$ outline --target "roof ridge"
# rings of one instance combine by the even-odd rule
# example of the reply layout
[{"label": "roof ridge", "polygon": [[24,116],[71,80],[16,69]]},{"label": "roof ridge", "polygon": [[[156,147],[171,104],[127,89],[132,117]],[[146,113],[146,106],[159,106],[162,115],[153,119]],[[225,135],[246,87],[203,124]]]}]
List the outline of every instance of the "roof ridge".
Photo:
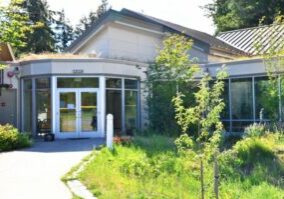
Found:
[{"label": "roof ridge", "polygon": [[133,12],[140,15],[144,15],[146,17],[153,18],[151,19],[163,21],[168,23],[172,23],[171,24],[179,26],[184,28],[189,29],[193,31],[199,32],[213,37],[215,36],[208,33],[198,30],[190,28],[180,24],[170,21],[168,21],[164,19],[157,18],[147,14],[142,13],[135,11],[125,8],[124,7],[121,11],[125,10],[128,11]]}]

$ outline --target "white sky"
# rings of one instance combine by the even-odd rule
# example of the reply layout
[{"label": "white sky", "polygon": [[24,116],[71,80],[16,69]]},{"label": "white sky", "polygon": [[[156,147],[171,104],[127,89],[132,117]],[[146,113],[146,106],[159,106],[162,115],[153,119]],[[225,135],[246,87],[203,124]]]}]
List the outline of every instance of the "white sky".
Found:
[{"label": "white sky", "polygon": [[[214,0],[108,0],[113,9],[118,10],[123,8],[127,8],[136,11],[158,18],[163,19],[175,23],[194,29],[213,34],[215,29],[212,20],[205,15],[205,11],[200,8],[200,7],[212,2]],[[55,10],[59,10],[64,9],[67,17],[73,25],[77,24],[79,20],[82,16],[87,15],[92,9],[94,12],[101,1],[99,0],[47,0],[48,4],[49,4],[51,9]],[[1,0],[5,2],[10,0],[8,0]]]}]

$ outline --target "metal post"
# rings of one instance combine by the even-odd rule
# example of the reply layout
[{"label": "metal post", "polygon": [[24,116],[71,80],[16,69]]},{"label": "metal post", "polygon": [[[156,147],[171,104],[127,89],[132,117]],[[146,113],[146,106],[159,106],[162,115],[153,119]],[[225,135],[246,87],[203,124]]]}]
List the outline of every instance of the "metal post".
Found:
[{"label": "metal post", "polygon": [[106,137],[106,144],[109,149],[112,149],[113,147],[113,135],[114,131],[113,124],[113,116],[112,114],[108,114],[107,116]]}]

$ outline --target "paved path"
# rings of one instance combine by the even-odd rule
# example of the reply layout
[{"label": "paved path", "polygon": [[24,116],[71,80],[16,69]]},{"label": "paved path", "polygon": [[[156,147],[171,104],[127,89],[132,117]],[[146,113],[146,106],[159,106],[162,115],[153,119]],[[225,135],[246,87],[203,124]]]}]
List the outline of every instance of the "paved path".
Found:
[{"label": "paved path", "polygon": [[72,198],[71,194],[67,187],[61,182],[60,178],[73,166],[77,163],[92,150],[93,147],[103,142],[103,140],[85,139],[80,140],[61,140],[53,142],[36,142],[33,147],[28,149],[4,153],[0,153],[0,199],[68,199]]}]

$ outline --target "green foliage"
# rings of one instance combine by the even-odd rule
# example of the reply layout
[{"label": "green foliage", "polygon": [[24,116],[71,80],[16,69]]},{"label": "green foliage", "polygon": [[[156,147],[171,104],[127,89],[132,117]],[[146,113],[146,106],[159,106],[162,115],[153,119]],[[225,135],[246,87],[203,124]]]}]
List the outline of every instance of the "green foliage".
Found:
[{"label": "green foliage", "polygon": [[91,25],[95,23],[100,17],[110,9],[110,4],[109,6],[108,0],[101,0],[101,4],[98,7],[96,11],[90,11],[90,13],[88,15],[81,18],[79,23],[76,27],[74,34],[75,34],[75,38],[77,38],[84,33],[87,29],[91,27]]},{"label": "green foliage", "polygon": [[220,171],[222,178],[228,180],[231,178],[238,180],[243,184],[246,184],[250,186],[257,185],[264,183],[270,183],[273,185],[282,187],[284,186],[283,182],[280,177],[284,175],[284,164],[280,157],[276,152],[277,143],[279,139],[279,135],[275,134],[271,134],[258,137],[250,138],[246,138],[238,142],[234,145],[232,149],[226,151],[219,156]]},{"label": "green foliage", "polygon": [[70,23],[68,19],[66,18],[64,9],[56,14],[59,16],[57,21],[56,22],[56,26],[55,30],[56,30],[55,38],[57,42],[56,47],[57,51],[61,52],[70,45],[70,42],[74,40],[74,32],[72,26],[68,23]]},{"label": "green foliage", "polygon": [[18,129],[17,129],[10,125],[3,125],[5,126],[0,125],[0,152],[5,151],[22,148],[26,147],[31,146],[32,143],[27,134],[25,134],[19,133]]},{"label": "green foliage", "polygon": [[208,13],[213,19],[214,23],[217,27],[217,32],[220,32],[243,28],[254,27],[258,26],[259,22],[259,19],[262,19],[263,24],[267,25],[273,23],[274,17],[280,13],[284,13],[284,6],[283,8],[284,1],[282,0],[273,1],[269,0],[253,0],[249,1],[245,0],[214,0],[213,3],[208,4],[205,9]]},{"label": "green foliage", "polygon": [[22,10],[21,5],[23,1],[24,0],[11,0],[10,4],[7,6],[2,6],[0,1],[0,36],[0,43],[8,43],[13,47],[23,47],[27,44],[25,40],[27,39],[26,34],[30,32],[31,30],[30,26],[28,24],[29,16]]},{"label": "green foliage", "polygon": [[194,145],[193,140],[187,135],[189,134],[182,134],[180,137],[175,140],[175,144],[178,150],[179,151],[183,151],[187,150],[192,149]]},{"label": "green foliage", "polygon": [[175,95],[178,90],[182,91],[186,96],[187,101],[191,101],[193,98],[192,91],[195,87],[195,82],[190,82],[192,79],[192,75],[198,70],[194,59],[190,59],[189,52],[192,46],[192,41],[186,37],[181,35],[171,35],[163,41],[163,47],[156,58],[155,64],[150,66],[147,80],[148,106],[149,119],[150,123],[150,128],[160,133],[171,135],[179,134],[178,126],[174,119],[175,113],[173,105],[171,101],[173,96]]},{"label": "green foliage", "polygon": [[[103,149],[98,153],[94,151],[93,156],[95,156],[79,175],[79,179],[91,190],[94,195],[100,198],[162,198],[166,199],[179,198],[191,199],[200,198],[199,165],[196,160],[196,151],[194,147],[187,153],[177,153],[173,143],[174,139],[161,136],[151,136],[147,137],[135,137],[133,145],[128,146],[116,145],[114,150]],[[277,143],[284,146],[284,141],[279,142],[279,138],[276,134],[273,134],[253,139],[247,138],[238,142],[231,150],[226,151],[219,156],[220,175],[220,198],[244,198],[273,198],[277,199],[284,194],[281,178],[283,174],[284,163],[279,160],[275,150]],[[205,198],[215,198],[212,190],[213,168],[211,161],[204,160],[205,189]],[[188,141],[189,136],[183,136],[183,140]]]},{"label": "green foliage", "polygon": [[216,79],[212,85],[209,85],[212,79],[209,74],[205,73],[200,81],[198,86],[199,90],[195,94],[195,99],[196,105],[187,107],[184,106],[183,94],[179,93],[173,98],[173,102],[175,107],[176,117],[177,122],[181,127],[183,133],[186,133],[188,129],[191,125],[195,125],[199,126],[199,129],[197,141],[201,143],[209,141],[213,144],[219,142],[220,134],[223,130],[223,126],[220,120],[220,116],[225,106],[222,98],[221,98],[224,88],[224,80],[228,75],[223,67],[217,74]]},{"label": "green foliage", "polygon": [[244,137],[250,137],[252,138],[259,137],[263,136],[266,132],[266,128],[265,125],[261,124],[255,123],[245,128],[244,133]]}]

